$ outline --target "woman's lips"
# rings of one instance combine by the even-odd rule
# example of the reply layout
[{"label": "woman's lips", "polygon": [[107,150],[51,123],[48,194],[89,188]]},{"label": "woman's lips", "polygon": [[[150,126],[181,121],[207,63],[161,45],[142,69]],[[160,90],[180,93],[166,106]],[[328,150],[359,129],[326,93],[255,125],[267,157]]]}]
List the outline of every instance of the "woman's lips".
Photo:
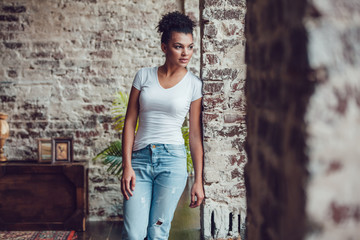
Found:
[{"label": "woman's lips", "polygon": [[188,61],[188,59],[180,59],[180,62],[183,63],[187,63]]}]

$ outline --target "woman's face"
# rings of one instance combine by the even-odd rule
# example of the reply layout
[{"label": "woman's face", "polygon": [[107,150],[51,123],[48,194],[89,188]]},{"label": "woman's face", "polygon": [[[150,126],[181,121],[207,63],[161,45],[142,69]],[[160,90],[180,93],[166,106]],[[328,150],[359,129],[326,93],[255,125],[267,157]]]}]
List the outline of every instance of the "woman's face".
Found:
[{"label": "woman's face", "polygon": [[193,52],[193,37],[191,33],[185,34],[187,33],[173,32],[172,31],[171,37],[168,43],[167,44],[163,43],[161,44],[162,50],[166,56],[166,61],[168,64],[185,67],[187,66],[192,56]]}]

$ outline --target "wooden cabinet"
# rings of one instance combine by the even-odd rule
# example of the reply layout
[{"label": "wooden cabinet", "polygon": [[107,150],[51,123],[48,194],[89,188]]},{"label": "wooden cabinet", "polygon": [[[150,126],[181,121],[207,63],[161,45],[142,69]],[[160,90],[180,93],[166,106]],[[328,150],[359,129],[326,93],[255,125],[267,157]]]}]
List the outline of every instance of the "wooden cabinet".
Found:
[{"label": "wooden cabinet", "polygon": [[85,224],[87,212],[87,193],[88,189],[87,170],[84,163],[41,164],[35,163],[20,163],[8,162],[0,164],[0,230],[68,230],[85,231]]}]

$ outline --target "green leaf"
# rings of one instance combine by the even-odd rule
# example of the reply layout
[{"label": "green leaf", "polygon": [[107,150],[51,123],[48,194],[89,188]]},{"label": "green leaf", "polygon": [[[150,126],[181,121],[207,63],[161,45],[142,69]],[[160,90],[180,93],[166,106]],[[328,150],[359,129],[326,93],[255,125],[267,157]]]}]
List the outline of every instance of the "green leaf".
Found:
[{"label": "green leaf", "polygon": [[122,170],[118,168],[122,168],[122,144],[121,140],[117,140],[119,141],[112,142],[107,148],[102,151],[96,156],[93,159],[93,161],[100,160],[102,161],[104,165],[110,165],[107,169],[108,172],[112,174],[119,175],[121,171]]},{"label": "green leaf", "polygon": [[[187,169],[188,173],[193,173],[193,164],[191,156],[189,140],[189,128],[188,126],[184,126],[181,128],[184,140],[185,148],[186,148],[187,158]],[[186,120],[185,121],[186,123]]]}]

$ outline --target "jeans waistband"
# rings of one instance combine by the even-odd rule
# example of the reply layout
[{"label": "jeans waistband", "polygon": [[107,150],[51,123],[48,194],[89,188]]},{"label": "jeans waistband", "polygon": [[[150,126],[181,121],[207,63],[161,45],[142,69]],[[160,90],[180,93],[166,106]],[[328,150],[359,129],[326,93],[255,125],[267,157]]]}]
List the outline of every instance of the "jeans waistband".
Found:
[{"label": "jeans waistband", "polygon": [[154,148],[160,147],[171,148],[178,148],[180,149],[185,147],[185,145],[183,144],[170,144],[154,143],[150,143],[152,144],[148,144],[145,148],[149,149]]}]

